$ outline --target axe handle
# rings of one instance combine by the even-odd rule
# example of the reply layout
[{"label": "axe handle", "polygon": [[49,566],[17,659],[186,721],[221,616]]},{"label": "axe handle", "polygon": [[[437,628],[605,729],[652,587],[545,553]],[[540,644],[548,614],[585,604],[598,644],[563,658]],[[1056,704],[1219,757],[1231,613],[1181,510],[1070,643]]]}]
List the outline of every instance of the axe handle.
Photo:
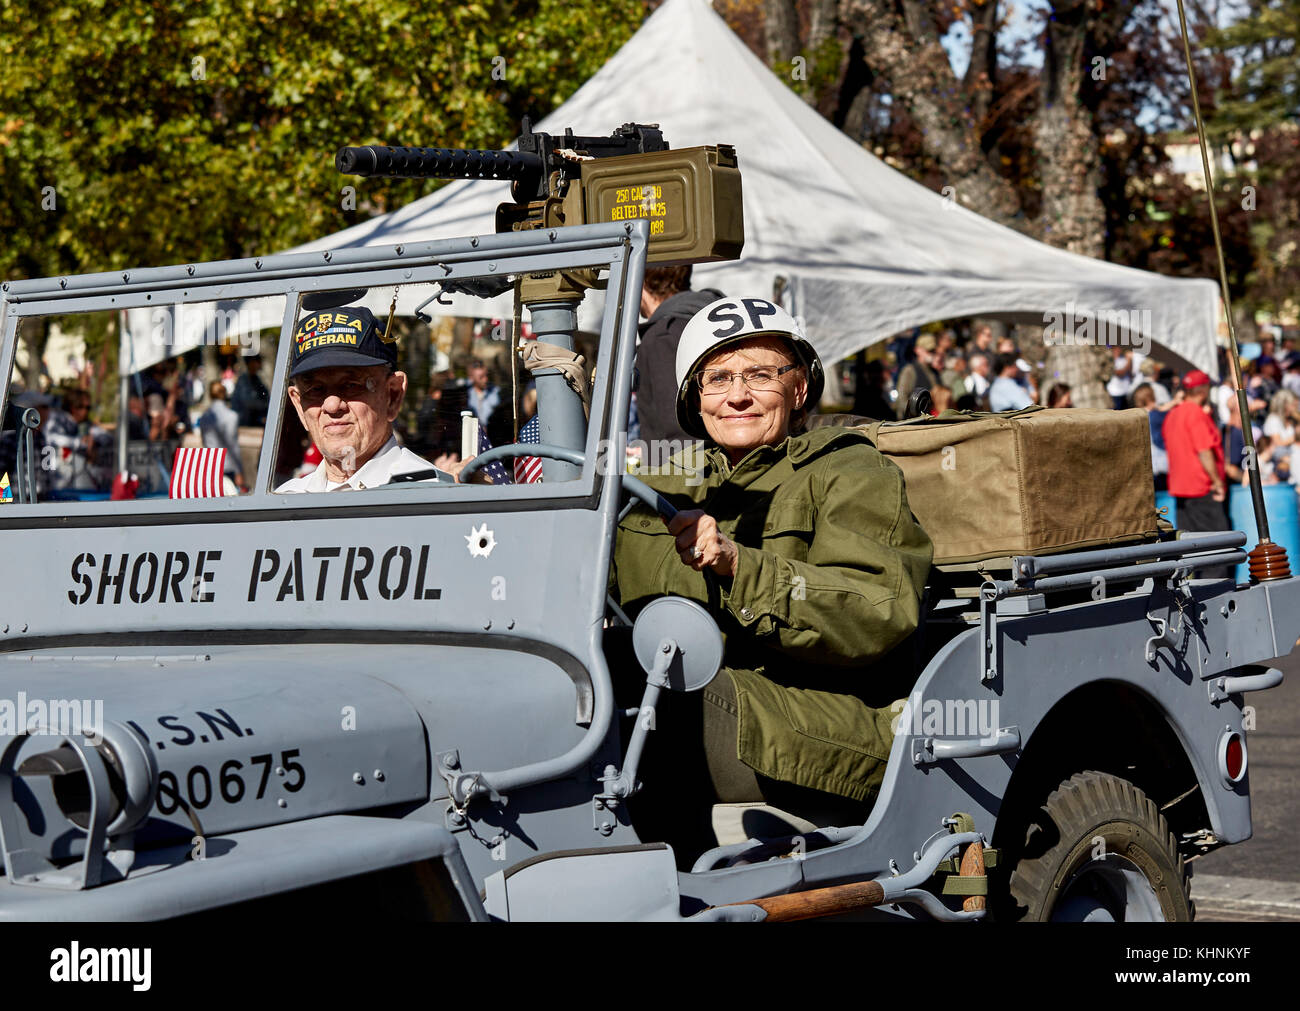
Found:
[{"label": "axe handle", "polygon": [[885,900],[883,887],[876,881],[864,881],[756,899],[728,905],[751,905],[761,907],[767,914],[765,922],[789,922],[845,913],[882,904]]},{"label": "axe handle", "polygon": [[[984,876],[986,872],[983,847],[978,840],[968,845],[962,857],[959,872],[960,876]],[[973,895],[965,898],[962,907],[964,911],[974,911],[986,909],[986,897],[981,895]]]}]

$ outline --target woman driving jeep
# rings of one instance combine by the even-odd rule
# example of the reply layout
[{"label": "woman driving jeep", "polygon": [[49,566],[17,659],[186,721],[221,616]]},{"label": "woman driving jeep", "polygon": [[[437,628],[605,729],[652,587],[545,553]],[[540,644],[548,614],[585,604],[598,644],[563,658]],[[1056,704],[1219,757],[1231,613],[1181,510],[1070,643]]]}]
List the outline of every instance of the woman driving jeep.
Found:
[{"label": "woman driving jeep", "polygon": [[[873,665],[914,631],[933,546],[908,509],[901,471],[879,454],[861,431],[837,426],[801,431],[808,405],[818,403],[824,381],[822,364],[793,317],[767,300],[726,298],[701,309],[684,329],[676,357],[677,417],[684,430],[706,440],[700,453],[675,457],[669,467],[640,475],[681,511],[667,524],[644,505],[635,508],[621,522],[610,582],[630,616],[664,593],[687,597],[707,607],[726,637],[722,671],[700,695],[674,696],[659,718],[662,746],[651,745],[645,805],[657,791],[663,817],[681,823],[683,790],[705,790],[690,807],[765,802],[793,813],[834,811],[833,817],[863,817],[880,786],[892,741],[893,700],[906,695],[915,677],[909,660]],[[709,782],[700,787],[700,762],[707,766]]]}]

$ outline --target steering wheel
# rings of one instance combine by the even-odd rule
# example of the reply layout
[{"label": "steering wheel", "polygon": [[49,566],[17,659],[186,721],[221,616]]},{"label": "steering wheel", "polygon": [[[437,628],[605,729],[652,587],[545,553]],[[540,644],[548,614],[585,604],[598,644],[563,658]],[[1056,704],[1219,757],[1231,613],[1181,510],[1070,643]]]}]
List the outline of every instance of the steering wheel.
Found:
[{"label": "steering wheel", "polygon": [[[489,449],[479,454],[466,463],[459,473],[461,481],[467,481],[471,474],[487,464],[507,457],[534,456],[561,461],[583,468],[586,459],[582,453],[567,448],[545,444],[509,444]],[[638,478],[628,474],[622,474],[622,488],[630,495],[648,505],[666,520],[670,520],[678,511],[668,501]]]}]

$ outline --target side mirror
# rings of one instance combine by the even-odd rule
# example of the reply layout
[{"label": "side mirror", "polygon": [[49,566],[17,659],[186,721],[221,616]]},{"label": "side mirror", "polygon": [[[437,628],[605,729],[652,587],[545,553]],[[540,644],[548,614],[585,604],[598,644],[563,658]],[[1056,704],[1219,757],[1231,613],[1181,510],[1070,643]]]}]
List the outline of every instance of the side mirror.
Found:
[{"label": "side mirror", "polygon": [[680,597],[663,597],[647,605],[636,618],[633,630],[633,649],[638,660],[647,673],[649,684],[654,687],[689,692],[701,689],[711,682],[721,665],[723,646],[722,636],[714,620],[700,604]]},{"label": "side mirror", "polygon": [[34,442],[34,434],[41,424],[39,411],[32,406],[23,410],[19,418],[20,429],[16,457],[16,466],[17,500],[19,504],[35,504],[37,500],[36,457]]},{"label": "side mirror", "polygon": [[633,651],[647,674],[647,684],[639,711],[628,711],[639,715],[628,742],[627,752],[621,772],[609,766],[603,779],[609,785],[601,798],[609,807],[638,791],[637,771],[649,731],[655,727],[655,715],[659,694],[665,689],[688,692],[701,689],[710,683],[720,668],[723,650],[722,635],[712,617],[698,603],[677,597],[664,597],[651,602],[639,614],[633,628]]}]

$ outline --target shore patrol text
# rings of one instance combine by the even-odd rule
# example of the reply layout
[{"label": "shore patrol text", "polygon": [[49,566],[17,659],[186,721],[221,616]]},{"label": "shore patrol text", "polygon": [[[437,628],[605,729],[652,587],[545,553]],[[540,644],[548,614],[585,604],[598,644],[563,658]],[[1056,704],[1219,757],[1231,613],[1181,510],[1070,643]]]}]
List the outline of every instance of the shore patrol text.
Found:
[{"label": "shore patrol text", "polygon": [[[247,601],[308,601],[385,599],[438,600],[442,589],[428,585],[430,546],[395,545],[385,550],[361,546],[329,546],[283,550],[262,547],[253,552],[247,578]],[[68,601],[74,605],[213,603],[223,586],[222,550],[126,553],[80,553],[71,562]]]}]

